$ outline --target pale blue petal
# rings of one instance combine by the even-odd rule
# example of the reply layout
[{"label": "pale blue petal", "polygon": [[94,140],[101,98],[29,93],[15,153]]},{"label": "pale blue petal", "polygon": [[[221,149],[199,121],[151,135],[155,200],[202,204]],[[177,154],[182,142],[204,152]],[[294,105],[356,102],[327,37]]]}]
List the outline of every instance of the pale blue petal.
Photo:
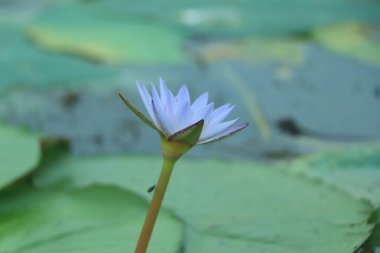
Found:
[{"label": "pale blue petal", "polygon": [[167,130],[165,125],[163,121],[163,119],[161,119],[157,109],[159,106],[160,105],[156,105],[153,99],[151,101],[153,110],[158,123],[159,127],[162,131],[163,132],[168,136],[169,136],[168,130]]},{"label": "pale blue petal", "polygon": [[179,103],[186,102],[190,104],[190,95],[188,89],[186,85],[183,85],[175,98],[176,102]]},{"label": "pale blue petal", "polygon": [[153,122],[157,127],[159,127],[158,123],[154,114],[151,102],[152,99],[144,84],[140,85],[136,80],[136,82],[140,96],[142,99],[145,107],[147,111],[149,116]]},{"label": "pale blue petal", "polygon": [[163,104],[161,99],[156,88],[154,84],[151,84],[152,96],[152,97],[154,100],[155,106],[159,106],[158,105],[162,108],[163,108]]},{"label": "pale blue petal", "polygon": [[191,116],[191,124],[193,124],[197,122],[202,119],[208,118],[211,114],[213,111],[214,104],[212,103],[208,105],[207,105],[196,111],[193,111],[192,109]]},{"label": "pale blue petal", "polygon": [[238,121],[238,118],[236,118],[236,119],[218,124],[213,126],[214,127],[209,127],[207,126],[203,131],[200,138],[200,141],[204,141],[205,140],[213,137],[221,133],[230,127]]},{"label": "pale blue petal", "polygon": [[168,104],[167,103],[167,98],[168,100],[167,93],[168,95],[168,90],[163,79],[161,77],[159,82],[160,84],[160,94],[163,106],[164,105]]},{"label": "pale blue petal", "polygon": [[242,130],[248,126],[248,123],[242,123],[242,124],[234,126],[231,127],[219,134],[212,137],[208,139],[203,140],[198,142],[197,144],[204,144],[213,142],[221,140],[234,134]]},{"label": "pale blue petal", "polygon": [[226,118],[227,118],[229,114],[230,114],[234,107],[232,104],[232,106],[229,104],[227,104],[220,107],[213,111],[213,113],[212,113],[209,125],[213,125],[221,122]]},{"label": "pale blue petal", "polygon": [[206,92],[204,93],[195,100],[191,107],[192,111],[196,111],[203,107],[205,107],[207,105],[209,94],[208,96],[208,92]]},{"label": "pale blue petal", "polygon": [[168,119],[169,117],[172,123],[173,121],[173,115],[174,103],[173,101],[171,92],[168,89],[163,79],[160,79],[160,100],[162,108],[165,112],[168,117]]},{"label": "pale blue petal", "polygon": [[167,96],[166,105],[166,110],[167,114],[171,121],[172,122],[176,122],[176,121],[174,116],[175,110],[176,105],[174,96],[170,90],[167,90],[166,98]]},{"label": "pale blue petal", "polygon": [[149,96],[151,100],[151,98],[149,94],[145,94],[145,92],[144,92],[142,87],[141,86],[138,82],[137,80],[136,83],[138,90],[140,96],[148,112],[152,109],[151,105],[148,103],[149,99]]},{"label": "pale blue petal", "polygon": [[152,99],[155,111],[156,111],[155,115],[157,119],[161,125],[163,131],[164,131],[168,134],[173,134],[174,128],[174,123],[167,113],[162,104],[156,88],[152,85]]},{"label": "pale blue petal", "polygon": [[187,102],[183,102],[178,108],[175,115],[174,116],[176,121],[175,123],[175,127],[176,131],[179,131],[191,125],[191,108],[189,103]]},{"label": "pale blue petal", "polygon": [[167,136],[169,136],[175,133],[174,126],[170,121],[168,117],[162,109],[160,105],[157,105],[154,99],[152,99],[152,106],[156,117],[160,127],[163,132],[167,134]]}]

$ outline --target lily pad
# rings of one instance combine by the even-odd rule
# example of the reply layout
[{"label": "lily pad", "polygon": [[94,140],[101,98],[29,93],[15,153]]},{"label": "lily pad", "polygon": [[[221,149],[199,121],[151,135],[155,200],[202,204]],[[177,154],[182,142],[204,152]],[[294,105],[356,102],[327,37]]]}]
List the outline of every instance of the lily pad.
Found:
[{"label": "lily pad", "polygon": [[160,1],[154,2],[150,1],[132,0],[127,2],[122,0],[113,0],[111,1],[86,1],[86,5],[106,10],[114,15],[137,16],[148,16],[155,22],[171,23],[174,25],[180,26],[197,34],[216,35],[244,35],[253,33],[262,35],[285,34],[301,34],[308,31],[313,28],[338,22],[342,22],[347,20],[374,21],[379,20],[380,16],[380,4],[376,1],[319,0],[290,0],[286,2],[275,0],[237,1],[198,0],[186,1]]},{"label": "lily pad", "polygon": [[[169,186],[164,205],[172,210],[197,232],[186,239],[185,252],[232,252],[232,248],[238,252],[293,252],[351,252],[367,238],[373,226],[365,222],[373,209],[368,202],[353,198],[349,195],[315,181],[290,175],[273,167],[217,161],[196,161],[183,160],[178,163]],[[153,185],[158,177],[161,159],[153,157],[133,157],[129,156],[91,157],[80,158],[69,156],[55,164],[44,168],[35,179],[35,184],[41,187],[47,187],[57,184],[75,188],[98,183],[117,185],[133,191],[149,199],[148,188]]]},{"label": "lily pad", "polygon": [[0,124],[0,188],[7,186],[32,170],[37,166],[40,158],[40,150],[39,139],[36,135],[15,127],[7,126]]},{"label": "lily pad", "polygon": [[337,53],[348,56],[363,62],[380,67],[380,40],[375,35],[377,31],[375,28],[369,25],[356,23],[348,23],[346,24],[340,24],[322,28],[316,30],[313,34],[314,39],[322,45]]},{"label": "lily pad", "polygon": [[210,62],[224,60],[242,60],[254,63],[269,63],[274,62],[292,66],[301,64],[306,56],[304,50],[307,44],[299,40],[282,38],[270,39],[248,38],[241,41],[221,43],[209,43],[201,47],[197,50],[198,56],[202,61]]},{"label": "lily pad", "polygon": [[[110,186],[96,186],[75,190],[50,189],[46,190],[39,190],[24,186],[1,192],[0,197],[0,247],[2,252],[44,253],[59,252],[82,253],[86,252],[97,253],[110,252],[108,253],[132,252],[137,241],[140,229],[144,220],[147,207],[147,203],[142,199],[126,191]],[[159,216],[156,229],[161,231],[153,234],[149,252],[156,253],[169,252],[175,252],[180,246],[183,234],[183,224],[164,209]]]},{"label": "lily pad", "polygon": [[182,39],[178,33],[168,28],[105,15],[104,13],[87,8],[70,6],[54,9],[42,16],[29,26],[28,31],[29,37],[36,43],[43,48],[56,52],[78,55],[93,60],[102,62],[117,63],[123,62],[152,64],[157,63],[178,63],[185,59],[183,52],[181,51]]},{"label": "lily pad", "polygon": [[70,56],[50,54],[41,50],[36,47],[25,37],[23,25],[17,24],[10,22],[0,22],[0,67],[2,70],[2,74],[0,78],[0,90],[3,89],[18,86],[46,87],[63,86],[77,87],[80,85],[108,84],[118,73],[117,69],[88,62],[88,61]]},{"label": "lily pad", "polygon": [[294,171],[305,173],[311,176],[322,180],[327,183],[338,187],[352,194],[357,197],[369,199],[374,205],[379,206],[380,204],[380,144],[368,144],[366,145],[356,145],[349,147],[324,151],[318,153],[298,160],[292,167]]}]

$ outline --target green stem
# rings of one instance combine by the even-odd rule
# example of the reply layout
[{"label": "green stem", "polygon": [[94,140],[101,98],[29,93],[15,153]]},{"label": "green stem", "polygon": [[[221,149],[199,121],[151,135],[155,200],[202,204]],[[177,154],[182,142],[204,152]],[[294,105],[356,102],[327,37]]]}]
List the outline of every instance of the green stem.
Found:
[{"label": "green stem", "polygon": [[147,249],[154,226],[160,209],[164,196],[167,187],[174,165],[176,161],[164,158],[162,169],[152,200],[141,232],[140,235],[139,240],[136,247],[135,253],[145,253]]}]

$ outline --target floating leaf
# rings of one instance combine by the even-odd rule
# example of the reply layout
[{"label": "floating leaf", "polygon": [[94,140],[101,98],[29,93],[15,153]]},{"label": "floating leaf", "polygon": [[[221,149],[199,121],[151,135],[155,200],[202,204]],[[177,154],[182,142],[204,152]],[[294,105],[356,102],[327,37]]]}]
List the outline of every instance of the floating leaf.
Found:
[{"label": "floating leaf", "polygon": [[[261,166],[217,161],[216,160],[199,162],[184,160],[179,162],[173,175],[164,203],[188,224],[195,232],[193,239],[187,241],[186,252],[253,252],[257,251],[268,252],[295,252],[351,252],[367,238],[373,225],[365,223],[372,209],[366,201],[358,200],[344,193],[315,181],[289,175],[270,166]],[[135,157],[123,156],[75,158],[70,156],[56,164],[45,168],[35,179],[35,183],[42,187],[57,184],[64,184],[68,187],[81,187],[95,183],[114,184],[130,189],[148,198],[147,188],[156,182],[162,159],[151,157]]]},{"label": "floating leaf", "polygon": [[343,24],[335,25],[318,29],[314,32],[314,39],[321,44],[331,50],[340,54],[346,55],[367,63],[378,66],[380,66],[380,40],[375,38],[376,30],[372,27],[368,25],[355,23]]},{"label": "floating leaf", "polygon": [[66,86],[77,87],[80,85],[96,84],[101,85],[109,84],[111,79],[115,77],[117,73],[117,69],[112,69],[107,66],[103,66],[70,56],[58,55],[49,54],[38,49],[24,36],[24,26],[18,25],[8,22],[0,22],[0,67],[2,71],[0,78],[0,90],[6,88],[17,86],[50,87],[55,86]]},{"label": "floating leaf", "polygon": [[306,44],[300,41],[301,40],[280,38],[270,39],[249,38],[241,41],[220,43],[211,43],[197,49],[198,57],[202,60],[208,62],[223,60],[242,60],[254,63],[263,63],[274,62],[291,66],[301,64],[305,57],[304,48]]},{"label": "floating leaf", "polygon": [[[94,186],[77,190],[62,190],[58,189],[38,190],[28,187],[20,187],[1,192],[0,197],[0,248],[2,252],[44,253],[59,252],[82,253],[86,252],[97,253],[110,253],[133,252],[146,213],[147,203],[135,195],[112,186]],[[155,228],[161,232],[153,234],[149,252],[155,253],[174,252],[179,248],[183,235],[183,225],[173,215],[162,209]]]},{"label": "floating leaf", "polygon": [[181,2],[172,0],[152,2],[153,1],[132,0],[128,1],[118,0],[110,1],[91,1],[91,6],[107,11],[114,15],[130,17],[131,16],[150,17],[153,22],[157,22],[170,23],[174,25],[181,26],[197,34],[216,35],[244,35],[253,33],[262,35],[285,34],[302,34],[313,28],[338,22],[355,20],[370,21],[379,20],[380,4],[376,1],[319,0],[289,0],[285,2],[277,0],[239,1],[197,0]]},{"label": "floating leaf", "polygon": [[339,149],[323,151],[319,153],[297,160],[295,164],[291,166],[294,171],[302,172],[313,177],[315,177],[340,188],[352,194],[357,197],[369,199],[376,206],[380,205],[380,186],[379,182],[380,176],[380,144],[368,144],[366,145],[358,145]]},{"label": "floating leaf", "polygon": [[124,62],[135,63],[146,63],[151,64],[158,63],[179,62],[184,60],[184,56],[181,50],[182,38],[175,32],[167,28],[140,22],[131,21],[127,19],[120,19],[111,16],[107,16],[100,12],[91,11],[91,9],[71,6],[54,9],[50,11],[30,25],[28,29],[28,35],[33,41],[42,47],[53,51],[77,55],[97,61],[116,63]]},{"label": "floating leaf", "polygon": [[0,189],[8,185],[25,175],[36,167],[40,158],[40,153],[39,138],[35,135],[17,128],[0,124]]}]

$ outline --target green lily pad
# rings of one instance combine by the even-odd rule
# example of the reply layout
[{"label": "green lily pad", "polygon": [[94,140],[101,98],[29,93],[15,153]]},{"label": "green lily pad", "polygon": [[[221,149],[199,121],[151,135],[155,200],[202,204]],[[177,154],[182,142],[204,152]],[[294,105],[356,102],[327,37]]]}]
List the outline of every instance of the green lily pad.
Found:
[{"label": "green lily pad", "polygon": [[66,86],[77,87],[81,85],[97,84],[101,85],[108,84],[118,73],[117,69],[113,69],[108,66],[103,66],[70,56],[50,54],[41,50],[36,47],[25,37],[23,25],[15,24],[11,22],[0,22],[0,66],[2,73],[0,80],[0,89],[9,88],[17,86],[49,87],[58,86]]},{"label": "green lily pad", "polygon": [[38,164],[40,157],[40,151],[39,138],[35,135],[14,127],[7,126],[0,124],[0,189],[10,184],[34,169]]},{"label": "green lily pad", "polygon": [[340,24],[318,29],[314,33],[314,39],[321,44],[331,50],[337,53],[348,56],[369,64],[380,66],[380,40],[376,39],[374,35],[376,32],[374,28],[368,25],[355,23],[349,23],[345,24]]},{"label": "green lily pad", "polygon": [[[147,207],[147,202],[133,194],[111,186],[96,186],[75,190],[50,189],[46,190],[39,190],[24,186],[1,192],[0,197],[0,248],[2,252],[45,253],[58,252],[83,253],[87,252],[96,253],[110,253],[133,252],[145,215]],[[175,252],[179,248],[183,235],[183,224],[172,215],[163,209],[156,225],[160,233],[153,233],[149,253]]]},{"label": "green lily pad", "polygon": [[31,24],[28,29],[28,34],[31,39],[40,46],[55,52],[72,54],[84,57],[96,61],[114,63],[126,62],[133,63],[146,63],[150,64],[159,63],[176,63],[184,60],[184,56],[181,50],[182,40],[181,36],[175,32],[167,28],[134,21],[127,20],[105,15],[101,12],[91,11],[93,9],[70,6],[55,9],[50,11]]},{"label": "green lily pad", "polygon": [[[367,238],[373,226],[365,222],[373,208],[368,202],[353,198],[349,195],[320,183],[297,176],[293,176],[270,166],[259,166],[252,164],[244,164],[224,162],[214,160],[198,162],[183,160],[178,163],[171,180],[164,204],[172,210],[197,232],[186,237],[186,252],[233,252],[232,248],[238,252],[296,252],[351,252]],[[96,183],[113,184],[129,189],[149,199],[148,188],[156,183],[162,159],[153,157],[137,157],[123,156],[78,158],[69,156],[55,164],[44,168],[35,179],[35,183],[41,187],[45,187],[58,184],[76,188]]]},{"label": "green lily pad", "polygon": [[380,144],[368,144],[366,145],[357,145],[347,148],[340,148],[324,151],[298,160],[292,167],[294,171],[305,173],[310,176],[320,179],[327,183],[338,187],[346,191],[359,198],[365,198],[370,200],[374,205],[379,206],[380,204],[380,187],[379,183],[380,175]]},{"label": "green lily pad", "polygon": [[249,38],[244,40],[235,42],[210,44],[200,48],[198,53],[201,60],[209,62],[224,60],[234,60],[238,59],[255,63],[259,63],[276,62],[292,66],[297,65],[302,63],[305,57],[304,47],[307,45],[300,40],[281,38],[272,39],[256,38]]},{"label": "green lily pad", "polygon": [[154,22],[172,23],[174,25],[180,26],[197,34],[218,35],[242,35],[255,33],[262,35],[285,34],[296,33],[301,34],[308,31],[313,28],[338,22],[342,22],[347,20],[374,21],[379,20],[380,4],[375,1],[320,0],[289,0],[285,2],[277,0],[237,1],[198,0],[186,1],[160,1],[154,2],[145,0],[133,0],[129,1],[117,0],[109,1],[91,1],[91,6],[104,10],[116,15],[151,17]]}]

